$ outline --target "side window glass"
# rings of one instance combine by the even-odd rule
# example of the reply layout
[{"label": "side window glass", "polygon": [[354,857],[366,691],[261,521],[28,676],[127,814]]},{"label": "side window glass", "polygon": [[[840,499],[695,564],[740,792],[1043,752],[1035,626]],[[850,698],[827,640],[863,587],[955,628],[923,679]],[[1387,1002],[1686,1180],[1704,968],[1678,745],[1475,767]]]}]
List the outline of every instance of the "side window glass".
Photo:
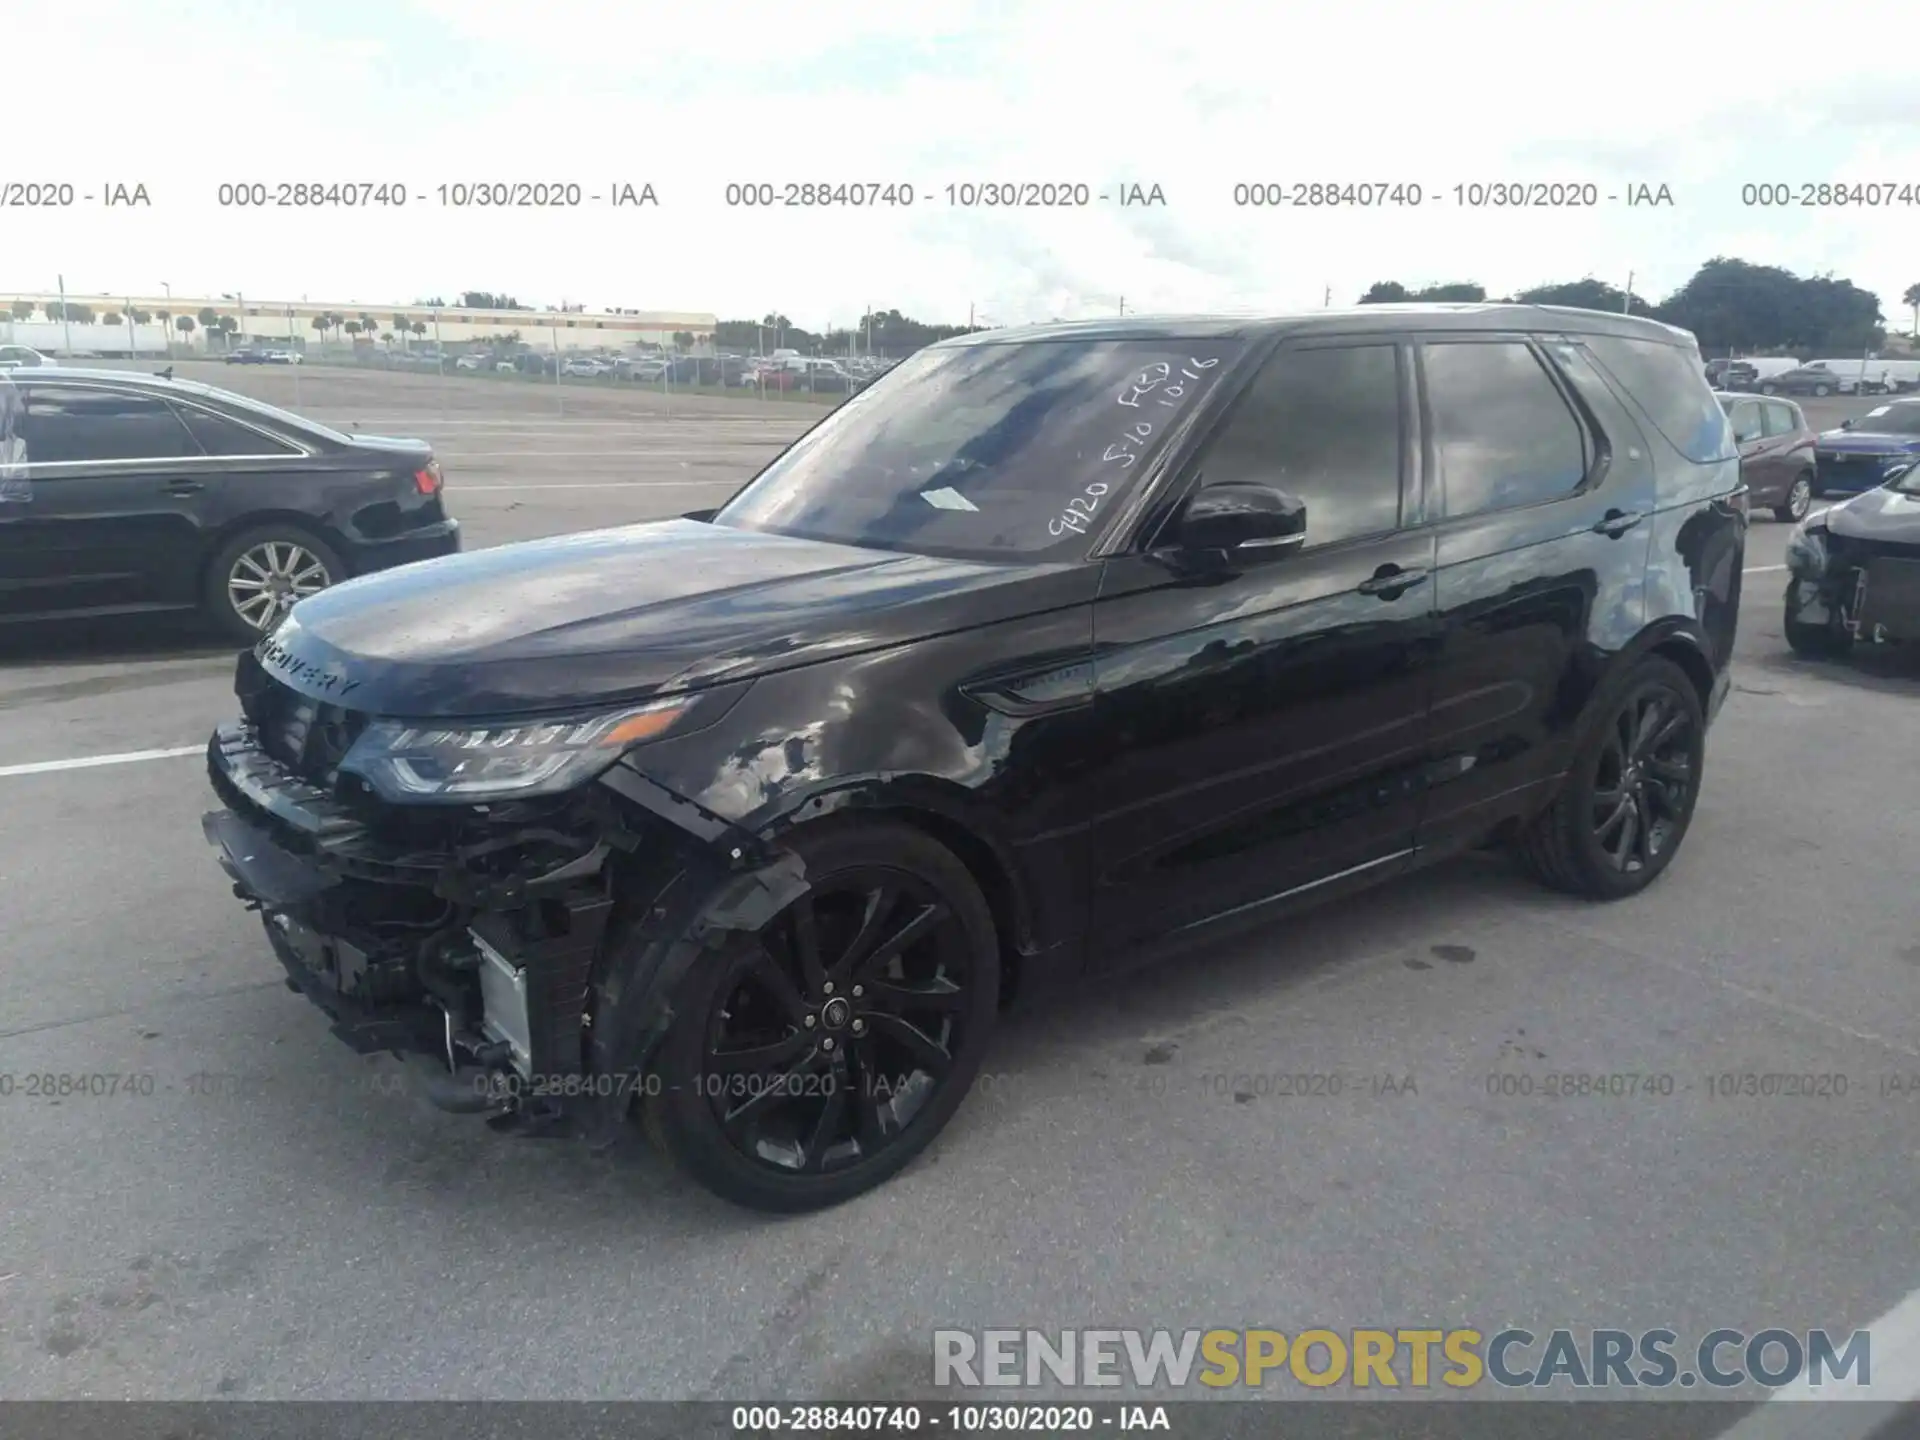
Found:
[{"label": "side window glass", "polygon": [[1263,483],[1292,495],[1305,504],[1309,548],[1394,529],[1399,524],[1402,480],[1402,422],[1397,354],[1392,343],[1281,351],[1270,359],[1239,399],[1222,432],[1210,444],[1199,463],[1202,486],[1232,482]]},{"label": "side window glass", "polygon": [[28,464],[42,464],[196,457],[202,453],[170,406],[158,399],[115,390],[53,384],[35,384],[27,388],[25,411],[16,428],[26,443]]},{"label": "side window glass", "polygon": [[1585,432],[1532,349],[1522,342],[1435,343],[1423,347],[1428,402],[1432,417],[1434,446],[1445,497],[1445,515],[1457,517],[1550,501],[1571,495],[1583,482],[1588,468]]},{"label": "side window glass", "polygon": [[204,454],[215,457],[289,455],[299,453],[284,444],[252,429],[193,406],[182,404],[175,407],[184,425]]},{"label": "side window glass", "polygon": [[[1731,457],[1727,449],[1728,431],[1720,406],[1700,374],[1697,349],[1652,339],[1627,339],[1614,336],[1584,335],[1584,344],[1615,382],[1633,398],[1662,436],[1686,458],[1700,464]],[[1751,382],[1751,366],[1729,367],[1728,381],[1745,372]]]},{"label": "side window glass", "polygon": [[1753,402],[1744,402],[1734,406],[1731,418],[1734,440],[1739,444],[1745,444],[1763,437],[1763,429],[1760,414],[1760,406]]},{"label": "side window glass", "polygon": [[1793,411],[1785,404],[1774,402],[1764,404],[1764,434],[1768,437],[1776,437],[1791,434],[1796,428]]}]

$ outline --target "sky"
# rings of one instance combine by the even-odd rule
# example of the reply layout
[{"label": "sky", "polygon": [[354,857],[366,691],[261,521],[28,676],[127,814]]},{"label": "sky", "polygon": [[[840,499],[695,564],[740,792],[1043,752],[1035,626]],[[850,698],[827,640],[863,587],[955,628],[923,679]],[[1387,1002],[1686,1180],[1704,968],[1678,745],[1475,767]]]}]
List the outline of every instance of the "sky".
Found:
[{"label": "sky", "polygon": [[[1847,278],[1878,294],[1891,324],[1913,323],[1899,296],[1920,277],[1920,93],[1904,63],[1911,10],[1872,0],[1827,13],[1769,3],[1459,4],[1083,0],[734,0],[724,4],[531,0],[0,0],[12,156],[0,165],[6,182],[71,182],[78,196],[143,184],[148,206],[0,207],[0,290],[246,296],[375,306],[486,288],[530,304],[693,311],[740,319],[777,311],[811,329],[853,324],[871,306],[937,322],[1007,324],[1121,312],[1280,310],[1350,303],[1373,282],[1475,281],[1493,293],[1590,276],[1660,299],[1716,254]],[[222,184],[386,183],[409,196],[403,206],[316,210],[222,206]],[[1236,185],[1315,183],[1419,187],[1421,204],[1330,209],[1236,205]],[[893,185],[893,206],[757,209],[727,204],[728,185]],[[439,187],[497,180],[580,186],[579,207],[501,210],[442,204]],[[1875,209],[1743,204],[1743,186],[1878,183],[1894,201]],[[948,185],[1086,184],[1086,207],[1007,209],[949,203]],[[1516,182],[1595,187],[1597,206],[1545,209],[1467,205],[1455,187]],[[611,207],[618,186],[652,187],[657,205]],[[1627,206],[1640,185],[1671,192],[1672,205]],[[1121,206],[1128,186],[1165,203]]]}]

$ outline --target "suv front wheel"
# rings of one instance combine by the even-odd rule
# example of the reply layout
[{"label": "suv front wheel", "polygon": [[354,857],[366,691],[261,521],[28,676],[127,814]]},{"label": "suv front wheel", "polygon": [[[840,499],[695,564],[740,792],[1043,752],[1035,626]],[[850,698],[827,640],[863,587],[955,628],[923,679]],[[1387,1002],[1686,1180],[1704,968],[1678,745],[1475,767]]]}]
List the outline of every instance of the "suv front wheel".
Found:
[{"label": "suv front wheel", "polygon": [[1520,836],[1518,851],[1525,866],[1552,888],[1598,900],[1617,900],[1640,892],[1665,870],[1685,837],[1697,800],[1704,757],[1705,718],[1700,698],[1690,677],[1670,660],[1652,656],[1637,663],[1596,713],[1556,799]]},{"label": "suv front wheel", "polygon": [[644,1125],[675,1162],[706,1187],[736,1204],[764,1211],[801,1212],[838,1204],[889,1179],[930,1143],[956,1111],[978,1072],[999,1009],[999,944],[990,908],[968,869],[951,851],[923,832],[895,821],[827,822],[789,842],[804,862],[810,888],[764,927],[702,957],[674,997],[675,1020],[648,1068],[657,1084],[642,1099]]}]

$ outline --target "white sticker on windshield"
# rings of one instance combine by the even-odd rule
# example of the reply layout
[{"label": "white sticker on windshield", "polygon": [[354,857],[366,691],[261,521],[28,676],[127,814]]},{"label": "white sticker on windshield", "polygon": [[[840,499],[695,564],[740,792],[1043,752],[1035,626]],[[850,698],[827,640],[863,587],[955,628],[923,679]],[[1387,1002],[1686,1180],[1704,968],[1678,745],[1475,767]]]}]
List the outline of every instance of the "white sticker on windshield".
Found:
[{"label": "white sticker on windshield", "polygon": [[943,510],[976,512],[979,508],[951,487],[943,487],[938,489],[920,492],[922,498],[935,507]]}]

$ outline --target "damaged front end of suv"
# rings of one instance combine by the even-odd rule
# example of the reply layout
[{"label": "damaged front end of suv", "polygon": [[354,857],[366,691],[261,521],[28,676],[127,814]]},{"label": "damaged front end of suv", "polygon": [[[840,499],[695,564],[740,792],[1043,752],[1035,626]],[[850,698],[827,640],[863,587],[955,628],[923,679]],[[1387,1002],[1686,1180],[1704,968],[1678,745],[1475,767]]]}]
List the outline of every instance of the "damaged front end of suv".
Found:
[{"label": "damaged front end of suv", "polygon": [[[745,683],[594,712],[489,721],[389,721],[352,705],[358,684],[338,669],[302,659],[286,638],[295,622],[240,659],[235,683],[243,718],[218,728],[208,747],[209,778],[223,806],[202,820],[240,899],[259,913],[288,981],[331,1017],[336,1035],[360,1054],[394,1053],[415,1063],[424,1093],[443,1109],[488,1114],[497,1129],[611,1139],[648,1079],[625,1061],[644,1055],[669,1017],[668,996],[711,933],[756,929],[806,886],[792,855],[776,855],[743,830],[662,788],[631,763],[637,746],[711,726],[742,696]],[[603,963],[612,948],[628,958],[618,969]]]},{"label": "damaged front end of suv", "polygon": [[1843,658],[1858,643],[1883,644],[1920,642],[1920,468],[1909,462],[1889,469],[1880,485],[1808,518],[1789,537],[1784,558],[1790,575],[1785,600],[1784,633],[1792,649],[1812,658]]}]

